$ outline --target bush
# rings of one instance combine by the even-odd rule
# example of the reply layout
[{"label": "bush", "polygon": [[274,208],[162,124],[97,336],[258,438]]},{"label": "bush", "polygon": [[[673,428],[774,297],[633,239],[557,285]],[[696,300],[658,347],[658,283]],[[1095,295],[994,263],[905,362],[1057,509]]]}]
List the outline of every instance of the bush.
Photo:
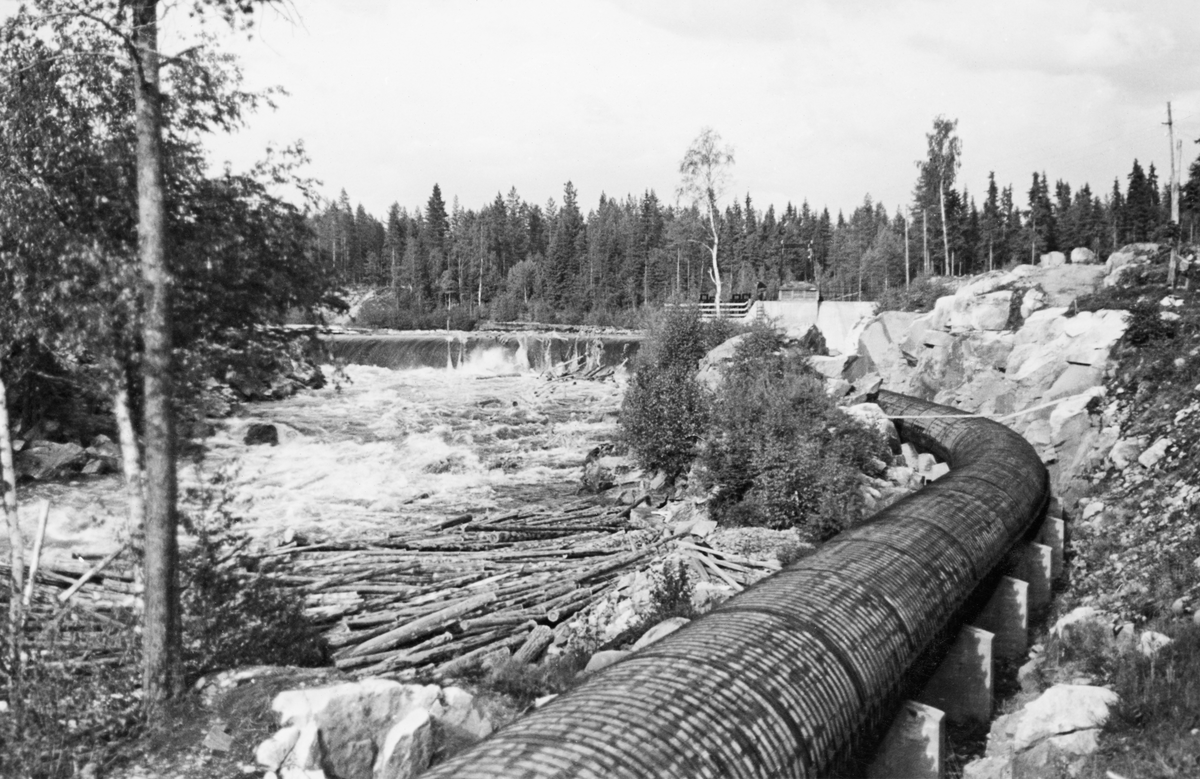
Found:
[{"label": "bush", "polygon": [[696,445],[704,434],[708,421],[709,399],[707,393],[694,379],[699,362],[712,348],[732,335],[734,327],[725,321],[704,322],[694,309],[676,308],[667,310],[657,317],[634,362],[635,373],[624,398],[620,418],[623,434],[629,446],[643,467],[664,470],[671,478],[687,471],[695,454]]},{"label": "bush", "polygon": [[666,561],[658,568],[650,572],[651,581],[648,601],[644,608],[639,608],[635,619],[625,629],[609,640],[600,645],[601,650],[628,648],[652,628],[665,620],[677,617],[692,619],[700,615],[692,601],[695,586],[686,563],[677,558],[674,562]]},{"label": "bush", "polygon": [[441,307],[430,309],[423,302],[406,292],[401,292],[397,296],[386,291],[378,292],[361,304],[354,324],[370,328],[387,328],[401,330],[452,330],[471,331],[475,329],[484,313],[466,305],[447,308]]},{"label": "bush", "polygon": [[692,600],[694,585],[689,574],[689,569],[683,560],[677,560],[674,565],[666,563],[658,570],[653,573],[650,594],[650,604],[640,621],[646,630],[667,619],[678,617],[692,619],[698,616]]},{"label": "bush", "polygon": [[634,376],[626,392],[620,416],[623,435],[640,464],[646,468],[663,470],[673,478],[687,471],[695,454],[697,442],[704,436],[708,418],[708,399],[705,392],[696,382],[693,369],[676,365],[660,370],[639,370]]},{"label": "bush", "polygon": [[799,349],[788,349],[781,334],[761,327],[751,332],[734,355],[714,402],[711,429],[704,444],[703,469],[716,493],[710,505],[716,517],[733,523],[777,529],[799,528],[812,540],[825,540],[861,517],[864,504],[858,486],[858,474],[868,459],[888,456],[886,445],[875,432],[867,430],[846,416],[825,393],[824,382],[807,364],[807,353]]},{"label": "bush", "polygon": [[896,286],[888,289],[880,296],[878,302],[880,311],[896,311],[927,312],[933,309],[937,299],[954,293],[954,289],[940,280],[922,275],[915,278],[907,288]]},{"label": "bush", "polygon": [[1092,652],[1094,658],[1083,663],[1084,667],[1099,675],[1119,696],[1119,701],[1110,714],[1099,751],[1087,758],[1076,775],[1088,779],[1118,776],[1137,777],[1170,777],[1196,776],[1200,768],[1200,760],[1195,747],[1197,725],[1200,721],[1200,627],[1189,624],[1153,624],[1154,628],[1164,630],[1173,641],[1151,658],[1129,647],[1122,652],[1111,647],[1111,636],[1086,642],[1105,646],[1080,649]]},{"label": "bush", "polygon": [[1177,327],[1172,323],[1164,320],[1161,315],[1162,310],[1156,302],[1150,301],[1141,301],[1129,307],[1130,317],[1124,338],[1126,342],[1135,347],[1145,346],[1154,342],[1173,338]]},{"label": "bush", "polygon": [[738,332],[738,326],[727,320],[703,321],[697,309],[688,307],[671,307],[663,310],[650,318],[647,338],[640,348],[635,366],[637,370],[660,370],[677,365],[696,371],[699,363],[711,349],[727,340]]},{"label": "bush", "polygon": [[[109,617],[92,616],[85,608],[77,612],[69,608],[40,625],[27,625],[18,685],[13,684],[7,628],[0,637],[0,676],[6,683],[2,698],[10,703],[8,711],[0,715],[0,777],[73,777],[87,762],[103,765],[111,760],[123,741],[133,738],[144,729],[140,684],[141,639],[132,613],[120,609]],[[0,607],[7,614],[7,587],[0,588]]]},{"label": "bush", "polygon": [[326,649],[319,633],[305,615],[302,595],[282,588],[270,578],[271,568],[239,554],[250,540],[236,529],[241,520],[230,511],[230,496],[220,476],[197,496],[201,508],[197,516],[183,516],[183,524],[197,536],[197,543],[181,556],[183,647],[185,672],[192,676],[219,670],[257,664],[319,666],[326,662]]},{"label": "bush", "polygon": [[581,648],[572,648],[559,655],[548,657],[536,664],[522,664],[510,659],[498,665],[492,671],[474,680],[480,687],[494,693],[509,697],[518,709],[525,709],[541,697],[552,694],[562,694],[576,685],[579,672],[585,668],[590,655]]}]

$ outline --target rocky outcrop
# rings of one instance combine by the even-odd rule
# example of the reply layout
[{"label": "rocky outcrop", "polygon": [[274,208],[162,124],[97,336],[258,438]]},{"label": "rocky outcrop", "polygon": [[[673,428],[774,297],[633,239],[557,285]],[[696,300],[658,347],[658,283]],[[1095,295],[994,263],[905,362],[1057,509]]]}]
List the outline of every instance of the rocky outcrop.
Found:
[{"label": "rocky outcrop", "polygon": [[278,714],[281,729],[257,747],[256,759],[269,775],[289,779],[408,779],[427,769],[436,747],[458,749],[491,734],[493,726],[469,693],[456,687],[442,688],[435,685],[408,685],[385,679],[367,679],[359,682],[307,689],[288,690],[277,695],[271,708]]},{"label": "rocky outcrop", "polygon": [[963,772],[964,779],[993,779],[1057,775],[1064,770],[1073,776],[1078,772],[1083,759],[1098,748],[1100,731],[1119,697],[1109,689],[1086,685],[1062,684],[1053,686],[1017,712],[1001,717],[994,721],[989,733],[987,751],[984,757],[966,765]]},{"label": "rocky outcrop", "polygon": [[842,375],[845,382],[875,373],[884,378],[883,388],[999,418],[1026,437],[1043,457],[1059,487],[1106,456],[1117,441],[1116,431],[1103,423],[1104,380],[1113,347],[1125,333],[1127,314],[1119,311],[1077,312],[1069,305],[1079,295],[1095,289],[1107,270],[1097,265],[1061,264],[1052,256],[1041,268],[1025,265],[976,277],[953,294],[939,299],[930,313],[884,312],[863,328],[855,358]]},{"label": "rocky outcrop", "polygon": [[1110,255],[1104,266],[1106,274],[1103,281],[1103,286],[1108,287],[1117,286],[1125,275],[1135,273],[1140,269],[1148,265],[1159,251],[1159,245],[1154,243],[1137,243],[1127,245]]},{"label": "rocky outcrop", "polygon": [[21,446],[14,457],[14,465],[18,477],[24,477],[37,481],[45,481],[61,478],[70,474],[79,472],[89,460],[87,451],[76,443],[57,443],[49,441],[37,440]]}]

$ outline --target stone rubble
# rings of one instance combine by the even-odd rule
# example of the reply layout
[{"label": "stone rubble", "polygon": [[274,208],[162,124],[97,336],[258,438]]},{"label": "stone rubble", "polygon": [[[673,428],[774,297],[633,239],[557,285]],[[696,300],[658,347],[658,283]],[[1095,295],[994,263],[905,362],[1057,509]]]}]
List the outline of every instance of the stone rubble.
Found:
[{"label": "stone rubble", "polygon": [[[850,382],[872,373],[886,377],[884,388],[1001,419],[1033,443],[1051,472],[1055,487],[1059,489],[1109,455],[1117,441],[1115,428],[1104,425],[1096,410],[1104,398],[1105,375],[1112,370],[1111,351],[1124,334],[1128,315],[1123,311],[1077,311],[1071,306],[1076,296],[1095,289],[1109,272],[1108,266],[1086,263],[1068,265],[1052,256],[1039,267],[1024,265],[980,275],[951,295],[940,298],[930,313],[883,312],[865,324],[855,354],[848,363],[842,379]],[[1130,261],[1142,255],[1131,251]]]},{"label": "stone rubble", "polygon": [[290,690],[278,693],[271,707],[278,715],[281,729],[259,745],[255,755],[267,778],[288,779],[408,779],[424,771],[429,765],[438,742],[461,748],[489,735],[494,728],[471,694],[460,688],[410,684],[375,678],[330,686]]}]

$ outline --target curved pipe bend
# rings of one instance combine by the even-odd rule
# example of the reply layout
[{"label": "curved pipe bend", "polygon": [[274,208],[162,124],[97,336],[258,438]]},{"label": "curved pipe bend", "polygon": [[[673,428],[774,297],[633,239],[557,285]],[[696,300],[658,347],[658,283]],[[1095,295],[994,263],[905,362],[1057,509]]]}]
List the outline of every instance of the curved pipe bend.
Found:
[{"label": "curved pipe bend", "polygon": [[[827,542],[818,552],[787,567],[679,631],[615,665],[424,776],[470,779],[577,777],[581,779],[748,777],[805,777],[827,775],[873,745],[865,742],[893,715],[910,669],[938,638],[971,593],[1043,513],[1050,492],[1047,471],[1026,440],[996,421],[944,417],[898,421],[901,437],[948,460],[952,472]],[[890,416],[955,413],[953,409],[890,392],[880,392],[879,403]]]}]

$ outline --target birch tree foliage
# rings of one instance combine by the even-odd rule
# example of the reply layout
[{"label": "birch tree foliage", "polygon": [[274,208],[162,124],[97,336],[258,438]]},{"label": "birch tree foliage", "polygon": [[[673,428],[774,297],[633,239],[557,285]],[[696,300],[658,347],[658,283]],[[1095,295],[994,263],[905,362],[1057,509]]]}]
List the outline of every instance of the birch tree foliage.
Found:
[{"label": "birch tree foliage", "polygon": [[[124,353],[140,356],[146,483],[146,610],[144,688],[150,706],[180,690],[173,400],[175,389],[174,346],[196,344],[222,326],[251,323],[257,317],[296,302],[319,276],[318,265],[304,263],[307,244],[304,213],[272,196],[269,187],[288,176],[289,165],[276,162],[245,176],[208,177],[199,138],[209,132],[234,129],[264,97],[240,89],[240,73],[216,51],[212,37],[165,58],[158,50],[159,0],[38,0],[6,21],[0,52],[3,123],[16,153],[8,156],[0,202],[6,233],[3,249],[6,278],[16,291],[13,316],[44,335],[53,331],[39,313],[63,310],[77,325],[66,330],[118,366]],[[247,18],[257,3],[226,0],[198,0],[173,8],[231,23]],[[172,313],[178,302],[197,315],[177,319]],[[191,328],[175,337],[177,321]],[[115,314],[107,325],[91,320]]]},{"label": "birch tree foliage", "polygon": [[678,196],[698,206],[704,219],[707,235],[706,246],[710,254],[711,265],[708,272],[715,288],[715,300],[720,303],[722,292],[722,279],[719,261],[720,229],[718,222],[720,217],[720,201],[728,189],[734,157],[734,148],[723,143],[719,134],[711,128],[705,127],[689,147],[679,167],[681,179]]}]

